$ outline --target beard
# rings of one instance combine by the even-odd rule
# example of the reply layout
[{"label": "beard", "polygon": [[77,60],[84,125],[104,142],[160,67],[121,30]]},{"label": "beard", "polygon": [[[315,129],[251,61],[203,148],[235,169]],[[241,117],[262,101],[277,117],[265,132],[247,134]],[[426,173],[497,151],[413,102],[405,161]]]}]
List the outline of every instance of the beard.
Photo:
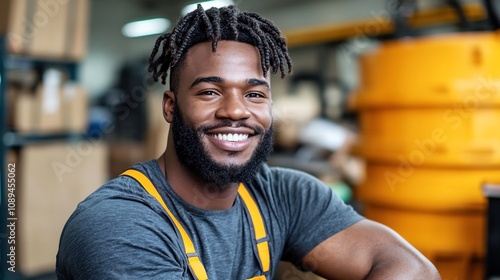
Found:
[{"label": "beard", "polygon": [[[249,126],[243,121],[239,121],[235,122],[227,119],[216,125],[212,126],[201,126],[197,129],[187,124],[177,106],[176,106],[173,113],[172,129],[174,144],[179,161],[192,172],[195,176],[208,184],[214,184],[217,189],[222,190],[228,187],[232,183],[247,182],[252,179],[260,165],[267,160],[273,148],[273,129],[272,124],[268,131]],[[205,132],[216,128],[233,126],[240,127],[247,127],[253,129],[257,135],[251,137],[259,137],[260,139],[257,147],[248,161],[240,165],[219,163],[214,160],[204,146],[202,140],[203,137],[210,137]],[[228,156],[235,156],[240,152],[228,152]]]}]

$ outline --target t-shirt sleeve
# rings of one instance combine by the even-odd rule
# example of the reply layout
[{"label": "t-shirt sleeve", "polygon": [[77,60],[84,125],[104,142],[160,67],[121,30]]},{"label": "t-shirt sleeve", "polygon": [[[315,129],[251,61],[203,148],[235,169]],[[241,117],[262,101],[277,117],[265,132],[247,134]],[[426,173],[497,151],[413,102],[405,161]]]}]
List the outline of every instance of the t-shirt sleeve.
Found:
[{"label": "t-shirt sleeve", "polygon": [[362,218],[351,206],[347,205],[334,193],[332,189],[316,178],[306,173],[291,170],[283,169],[278,177],[281,192],[280,196],[284,198],[279,203],[282,208],[283,217],[286,221],[286,240],[282,260],[291,262],[298,266],[303,257],[323,241],[353,224],[362,219]]},{"label": "t-shirt sleeve", "polygon": [[181,268],[186,267],[181,248],[174,231],[165,227],[154,226],[160,224],[166,225],[163,217],[144,204],[137,201],[122,199],[106,199],[88,208],[77,212],[68,220],[61,237],[56,267],[57,279],[185,279],[188,272]]}]

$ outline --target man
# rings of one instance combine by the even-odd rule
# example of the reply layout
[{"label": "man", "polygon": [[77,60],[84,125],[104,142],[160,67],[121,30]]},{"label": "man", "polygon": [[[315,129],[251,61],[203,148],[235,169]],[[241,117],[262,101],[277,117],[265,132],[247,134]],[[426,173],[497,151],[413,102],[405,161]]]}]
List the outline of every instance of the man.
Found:
[{"label": "man", "polygon": [[440,279],[433,265],[409,244],[388,228],[363,218],[346,205],[327,187],[315,178],[298,171],[268,167],[265,162],[272,148],[272,107],[270,73],[281,72],[282,78],[292,70],[284,38],[272,23],[256,14],[242,12],[234,7],[204,10],[199,5],[197,10],[180,19],[173,31],[158,38],[150,59],[150,69],[155,79],[161,78],[164,84],[170,69],[170,90],[164,93],[163,114],[171,128],[165,153],[158,159],[135,165],[133,169],[107,183],[81,203],[68,221],[62,234],[57,260],[57,276],[63,279],[272,279],[279,261],[284,260],[329,279]]}]

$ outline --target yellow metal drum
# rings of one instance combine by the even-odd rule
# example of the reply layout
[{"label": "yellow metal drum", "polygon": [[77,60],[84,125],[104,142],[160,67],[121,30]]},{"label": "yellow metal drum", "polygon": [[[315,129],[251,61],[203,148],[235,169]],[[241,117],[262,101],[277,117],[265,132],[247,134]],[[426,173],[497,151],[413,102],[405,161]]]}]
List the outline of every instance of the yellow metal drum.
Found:
[{"label": "yellow metal drum", "polygon": [[360,144],[355,151],[370,160],[389,162],[399,162],[401,157],[420,165],[443,165],[485,167],[495,166],[500,169],[500,103],[498,107],[491,107],[479,108],[462,112],[457,112],[452,108],[428,108],[410,107],[406,108],[368,109],[360,111],[360,123],[361,127]]},{"label": "yellow metal drum", "polygon": [[361,109],[377,107],[417,107],[421,106],[432,107],[453,107],[461,104],[466,105],[470,103],[479,106],[500,106],[500,67],[498,67],[500,60],[500,32],[464,33],[394,41],[385,43],[378,49],[361,57],[361,87],[354,97],[351,104],[356,108]]},{"label": "yellow metal drum", "polygon": [[364,212],[367,216],[388,226],[395,230],[416,247],[436,265],[443,279],[474,280],[483,280],[485,245],[486,240],[482,229],[485,223],[484,211],[476,211],[447,212],[429,211],[414,211],[372,206],[368,206]]},{"label": "yellow metal drum", "polygon": [[480,187],[486,182],[500,182],[500,32],[465,33],[406,39],[382,43],[378,49],[362,56],[361,61],[362,82],[359,89],[350,96],[349,105],[360,115],[360,141],[354,152],[365,158],[367,163],[366,181],[355,189],[356,197],[363,203],[365,216],[388,225],[401,234],[434,262],[445,279],[482,279],[485,248],[485,200]]},{"label": "yellow metal drum", "polygon": [[440,211],[485,210],[486,199],[482,193],[481,186],[482,182],[500,182],[500,171],[495,168],[484,169],[474,168],[462,168],[444,167],[438,168],[423,166],[416,166],[407,161],[403,161],[398,164],[387,164],[369,163],[366,168],[366,180],[357,190],[357,198],[371,205],[383,207],[419,211]]}]

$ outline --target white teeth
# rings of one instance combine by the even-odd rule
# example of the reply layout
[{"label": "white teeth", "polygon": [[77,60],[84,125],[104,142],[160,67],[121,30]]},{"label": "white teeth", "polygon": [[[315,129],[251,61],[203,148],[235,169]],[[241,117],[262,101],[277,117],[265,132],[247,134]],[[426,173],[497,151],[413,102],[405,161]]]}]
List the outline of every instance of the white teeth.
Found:
[{"label": "white teeth", "polygon": [[214,137],[220,140],[227,141],[236,142],[245,140],[248,138],[248,134],[216,134],[218,135],[214,135]]}]

